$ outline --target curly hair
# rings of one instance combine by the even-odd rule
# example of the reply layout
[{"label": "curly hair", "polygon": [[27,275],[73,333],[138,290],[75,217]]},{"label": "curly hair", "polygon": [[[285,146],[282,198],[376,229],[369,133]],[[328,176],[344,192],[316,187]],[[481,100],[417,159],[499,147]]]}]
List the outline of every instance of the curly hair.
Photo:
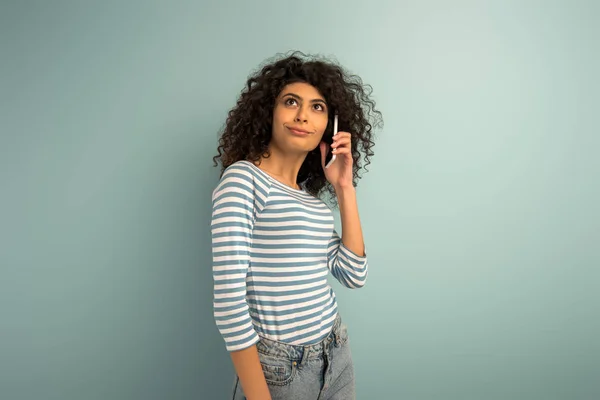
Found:
[{"label": "curly hair", "polygon": [[[315,87],[327,101],[329,112],[329,122],[322,139],[330,144],[333,134],[333,113],[338,112],[339,130],[352,133],[351,148],[353,160],[353,184],[356,185],[361,176],[360,171],[368,166],[373,155],[373,129],[383,124],[381,113],[375,109],[375,102],[369,97],[372,93],[372,86],[363,84],[360,77],[348,73],[336,63],[313,56],[309,57],[298,51],[268,63],[250,76],[235,106],[230,110],[219,139],[218,154],[213,159],[215,167],[221,162],[221,175],[229,165],[241,160],[256,162],[269,155],[268,148],[272,132],[273,112],[277,98],[286,85],[299,82],[307,83]],[[308,154],[299,171],[297,181],[307,192],[318,197],[326,188],[335,200],[334,189],[327,181],[322,167],[320,150],[318,146]],[[360,159],[364,157],[364,167]]]}]

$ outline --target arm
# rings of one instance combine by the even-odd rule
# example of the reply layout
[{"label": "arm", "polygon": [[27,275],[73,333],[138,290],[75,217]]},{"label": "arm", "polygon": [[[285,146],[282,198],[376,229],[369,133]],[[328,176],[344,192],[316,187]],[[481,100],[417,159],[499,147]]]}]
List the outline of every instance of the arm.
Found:
[{"label": "arm", "polygon": [[351,145],[352,135],[347,132],[338,132],[334,137],[331,147],[333,152],[337,155],[337,160],[327,168],[325,162],[328,144],[321,142],[320,147],[323,167],[326,178],[330,184],[334,187],[340,210],[342,225],[342,240],[334,230],[328,248],[328,266],[334,277],[343,285],[350,288],[358,288],[364,286],[367,276],[367,262],[361,225],[358,212],[356,193],[353,183],[353,159],[351,151]]},{"label": "arm", "polygon": [[365,248],[361,224],[359,216],[356,196],[356,192],[354,187],[345,188],[336,188],[336,194],[340,211],[342,226],[342,241],[346,248],[358,256],[363,258],[365,255]]},{"label": "arm", "polygon": [[355,189],[351,187],[349,188],[336,188],[336,193],[340,210],[342,225],[342,239],[338,236],[337,232],[334,231],[328,247],[328,266],[333,276],[343,285],[349,288],[358,288],[363,287],[366,282],[368,270],[368,266],[358,209]]},{"label": "arm", "polygon": [[271,400],[270,393],[261,366],[256,345],[252,346],[243,350],[231,352],[231,357],[237,374],[239,378],[245,395],[248,400]]},{"label": "arm", "polygon": [[271,400],[255,345],[259,339],[252,323],[246,298],[246,279],[250,258],[250,244],[255,215],[264,205],[264,193],[254,180],[250,171],[241,167],[234,167],[226,170],[213,194],[213,206],[211,227],[213,264],[214,298],[213,302],[215,322],[224,339],[246,396],[250,400]]}]

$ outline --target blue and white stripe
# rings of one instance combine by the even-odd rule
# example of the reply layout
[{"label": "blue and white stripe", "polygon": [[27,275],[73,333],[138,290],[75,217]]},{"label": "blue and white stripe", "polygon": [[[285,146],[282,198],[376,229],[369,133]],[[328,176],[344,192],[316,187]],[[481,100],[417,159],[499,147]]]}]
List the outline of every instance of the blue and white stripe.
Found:
[{"label": "blue and white stripe", "polygon": [[336,296],[327,281],[329,271],[343,285],[350,288],[363,287],[367,277],[367,256],[358,256],[345,247],[335,229],[332,212],[323,201],[303,191],[291,188],[275,180],[250,162],[239,161],[226,169],[213,193],[213,205],[211,229],[212,237],[214,291],[214,315],[217,326],[225,341],[228,352],[242,350],[255,344],[260,337],[296,345],[307,345],[317,343],[329,333],[337,313]]}]

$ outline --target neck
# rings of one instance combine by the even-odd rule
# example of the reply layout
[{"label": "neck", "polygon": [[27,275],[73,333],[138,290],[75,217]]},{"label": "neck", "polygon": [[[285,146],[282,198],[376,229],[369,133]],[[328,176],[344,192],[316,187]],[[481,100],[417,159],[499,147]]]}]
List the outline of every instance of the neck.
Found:
[{"label": "neck", "polygon": [[270,146],[269,149],[270,156],[261,158],[259,166],[260,168],[271,175],[284,184],[294,188],[298,188],[297,179],[299,171],[307,155],[306,153],[285,153],[274,146]]}]

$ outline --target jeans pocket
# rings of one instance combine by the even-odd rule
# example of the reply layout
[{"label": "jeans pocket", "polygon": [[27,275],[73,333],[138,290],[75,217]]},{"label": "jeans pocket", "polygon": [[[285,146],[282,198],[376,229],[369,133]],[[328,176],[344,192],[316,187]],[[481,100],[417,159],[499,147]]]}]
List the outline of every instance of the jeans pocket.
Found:
[{"label": "jeans pocket", "polygon": [[261,366],[267,383],[271,385],[280,385],[280,386],[289,384],[293,380],[296,370],[296,363],[288,359],[272,357],[260,354],[260,358]]}]

